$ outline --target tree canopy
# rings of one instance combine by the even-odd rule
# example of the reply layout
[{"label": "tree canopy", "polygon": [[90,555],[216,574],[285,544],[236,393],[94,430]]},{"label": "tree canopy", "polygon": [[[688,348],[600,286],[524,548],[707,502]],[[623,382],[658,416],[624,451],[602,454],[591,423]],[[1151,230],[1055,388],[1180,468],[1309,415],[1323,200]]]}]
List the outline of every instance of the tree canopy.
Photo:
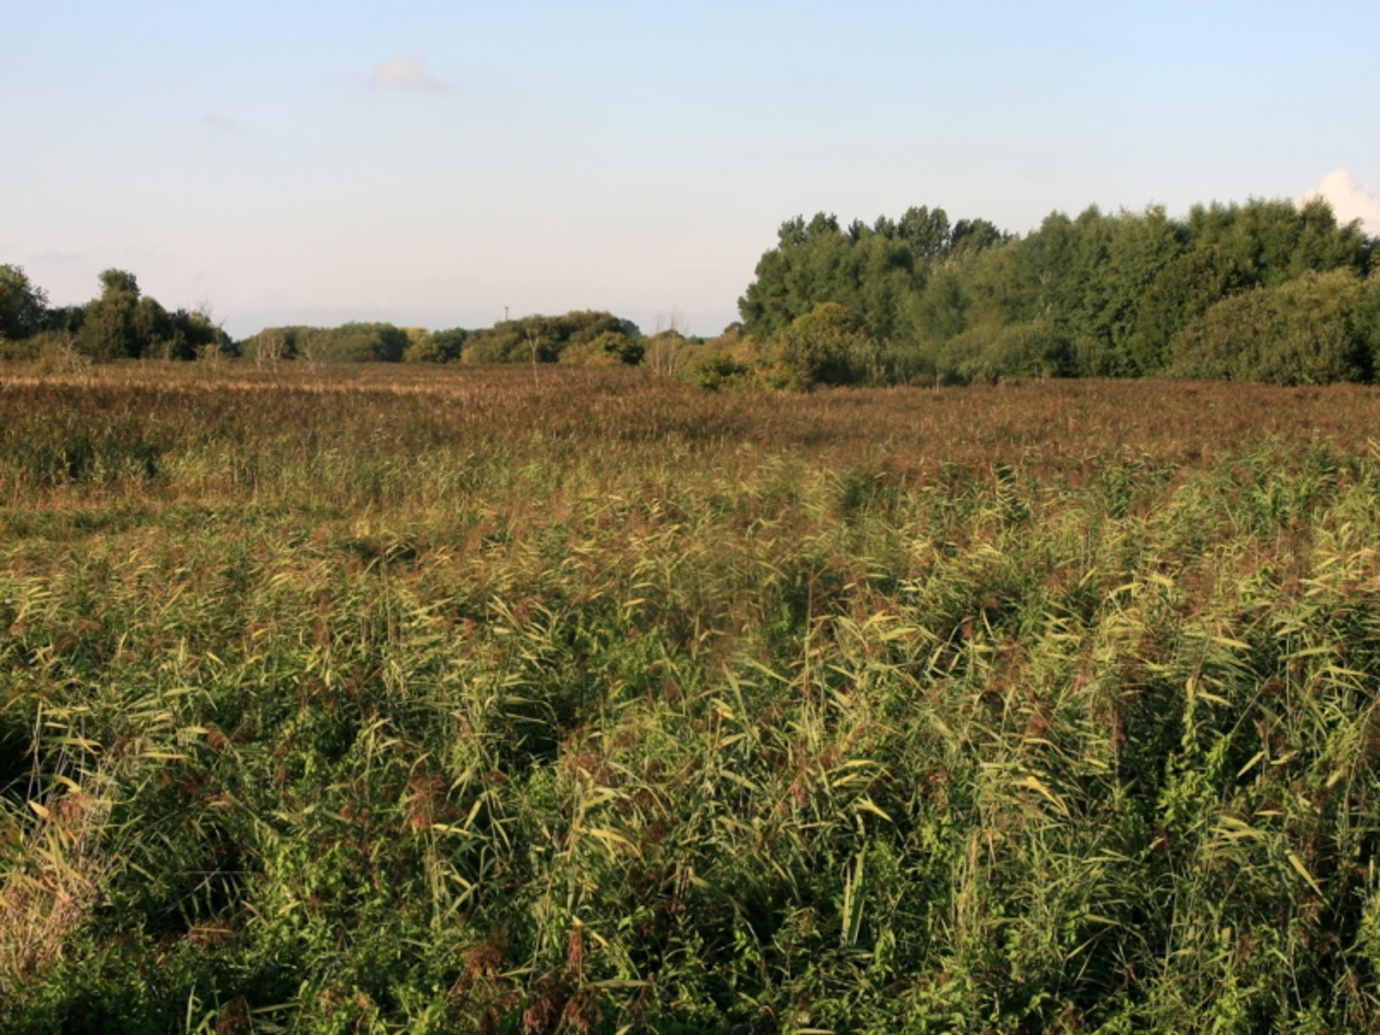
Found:
[{"label": "tree canopy", "polygon": [[[799,319],[825,303],[842,306],[886,348],[944,380],[1011,376],[1145,376],[1227,369],[1188,358],[1205,349],[1214,353],[1243,349],[1241,330],[1229,341],[1215,341],[1231,325],[1233,308],[1211,317],[1214,308],[1250,292],[1267,292],[1254,302],[1232,305],[1310,313],[1333,346],[1311,345],[1287,362],[1244,361],[1230,366],[1240,376],[1283,381],[1370,377],[1379,343],[1373,323],[1349,314],[1368,311],[1379,288],[1370,274],[1377,246],[1355,223],[1340,225],[1325,201],[1252,200],[1244,204],[1197,206],[1184,218],[1172,218],[1160,207],[1109,215],[1092,206],[1074,218],[1055,212],[1026,237],[1006,234],[984,219],[950,221],[943,209],[911,208],[896,222],[882,216],[870,227],[857,221],[845,230],[832,215],[783,222],[776,246],[763,255],[739,306],[747,335],[764,342],[779,338]],[[1251,349],[1282,350],[1286,339],[1274,315],[1269,340],[1252,338]],[[1325,282],[1352,299],[1348,306],[1327,305],[1317,286]],[[1303,361],[1310,349],[1321,349],[1335,359]]]},{"label": "tree canopy", "polygon": [[166,310],[157,300],[142,293],[134,273],[110,267],[99,274],[101,294],[84,305],[48,308],[46,292],[30,283],[20,267],[0,265],[0,339],[8,339],[2,355],[20,358],[35,358],[46,344],[56,340],[95,360],[149,357],[169,359],[193,359],[208,348],[229,348],[230,339],[203,310]]},{"label": "tree canopy", "polygon": [[31,283],[22,268],[16,265],[0,265],[0,338],[15,340],[27,338],[39,332],[44,326],[47,309],[47,297],[45,292]]},{"label": "tree canopy", "polygon": [[588,345],[606,335],[627,339],[639,337],[640,333],[635,324],[604,311],[583,310],[570,312],[561,316],[532,315],[500,322],[489,329],[471,332],[465,345],[462,357],[465,362],[529,362],[535,359],[541,362],[557,362],[566,350]]}]

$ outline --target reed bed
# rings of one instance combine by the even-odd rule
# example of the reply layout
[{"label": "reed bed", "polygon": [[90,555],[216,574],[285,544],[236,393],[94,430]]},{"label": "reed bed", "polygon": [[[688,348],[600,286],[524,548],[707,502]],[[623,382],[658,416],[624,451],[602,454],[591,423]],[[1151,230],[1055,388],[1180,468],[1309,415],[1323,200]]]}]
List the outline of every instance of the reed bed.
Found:
[{"label": "reed bed", "polygon": [[333,368],[254,371],[129,364],[59,378],[0,372],[0,1030],[30,1032],[1339,1032],[1380,1028],[1377,871],[1380,648],[1380,391],[1154,382],[1047,382],[989,388],[714,394],[630,371]]}]

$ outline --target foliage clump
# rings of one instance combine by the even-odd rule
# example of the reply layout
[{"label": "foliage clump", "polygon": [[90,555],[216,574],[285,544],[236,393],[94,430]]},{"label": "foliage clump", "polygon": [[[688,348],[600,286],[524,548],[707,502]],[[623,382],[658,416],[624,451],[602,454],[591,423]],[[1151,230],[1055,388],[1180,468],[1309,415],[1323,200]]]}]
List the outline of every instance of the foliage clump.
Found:
[{"label": "foliage clump", "polygon": [[465,342],[470,334],[466,329],[457,328],[448,330],[433,332],[409,329],[408,332],[411,343],[402,355],[403,361],[439,363],[455,362],[460,359]]},{"label": "foliage clump", "polygon": [[637,336],[630,336],[623,331],[606,330],[592,340],[568,346],[560,351],[559,362],[570,365],[615,367],[620,365],[635,366],[640,363],[646,351],[646,344]]},{"label": "foliage clump", "polygon": [[881,342],[845,305],[825,301],[764,341],[743,333],[740,326],[731,327],[720,337],[694,346],[685,369],[691,380],[707,389],[754,387],[776,390],[807,391],[824,386],[904,384],[917,375],[919,366],[908,355]]},{"label": "foliage clump", "polygon": [[[557,362],[567,349],[591,346],[600,339],[616,353],[630,345],[617,343],[619,338],[629,343],[639,335],[636,326],[610,313],[587,310],[570,312],[562,316],[535,315],[499,322],[490,329],[472,332],[461,355],[464,362],[472,363],[533,362]],[[582,354],[592,355],[586,347]]]},{"label": "foliage clump", "polygon": [[341,363],[400,362],[409,349],[419,344],[409,331],[386,322],[350,322],[334,328],[291,326],[268,328],[240,343],[239,352],[247,358],[258,363],[295,359]]},{"label": "foliage clump", "polygon": [[47,296],[43,289],[31,283],[21,266],[0,264],[0,343],[29,338],[44,329],[47,315]]},{"label": "foliage clump", "polygon": [[1380,274],[1363,280],[1347,268],[1320,274],[1310,272],[1271,288],[1259,287],[1217,303],[1179,332],[1172,344],[1176,374],[1203,379],[1252,380],[1289,385],[1371,380],[1380,346],[1380,327],[1375,320],[1380,308]]}]

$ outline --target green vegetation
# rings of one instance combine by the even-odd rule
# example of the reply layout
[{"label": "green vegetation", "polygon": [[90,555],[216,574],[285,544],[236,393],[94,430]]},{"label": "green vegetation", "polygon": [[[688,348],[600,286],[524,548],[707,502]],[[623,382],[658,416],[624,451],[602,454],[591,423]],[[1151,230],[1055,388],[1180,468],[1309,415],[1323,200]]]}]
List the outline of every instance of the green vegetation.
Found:
[{"label": "green vegetation", "polygon": [[389,323],[367,323],[351,322],[335,328],[320,328],[301,326],[268,328],[239,344],[238,352],[258,365],[273,364],[283,360],[294,360],[360,363],[365,362],[397,362],[402,360],[415,343],[407,330],[398,328]]},{"label": "green vegetation", "polygon": [[463,363],[562,362],[589,365],[638,364],[645,348],[636,325],[605,312],[579,311],[556,317],[535,315],[499,322],[492,328],[472,331],[459,328],[435,332],[417,328],[400,328],[388,323],[349,323],[336,328],[295,326],[268,328],[239,344],[239,353],[261,365],[288,359],[334,362],[390,362]]},{"label": "green vegetation", "polygon": [[[896,223],[883,217],[872,228],[858,222],[843,231],[835,218],[819,214],[807,225],[799,218],[781,225],[778,246],[764,255],[740,306],[748,336],[769,344],[824,302],[844,305],[875,340],[874,348],[907,371],[948,383],[1049,376],[1177,376],[1249,379],[1289,385],[1370,380],[1380,346],[1380,274],[1370,274],[1377,247],[1355,224],[1339,226],[1325,202],[1253,201],[1245,205],[1195,207],[1186,219],[1170,219],[1162,209],[1107,215],[1092,207],[1073,220],[1057,212],[1025,238],[1001,234],[983,220],[951,224],[943,210],[912,209]],[[852,381],[868,381],[867,364],[854,364]]]},{"label": "green vegetation", "polygon": [[103,295],[84,307],[48,311],[44,294],[16,266],[0,266],[0,358],[45,358],[54,370],[79,362],[135,357],[182,358],[237,353],[261,367],[292,359],[314,362],[556,363],[585,366],[643,365],[717,390],[745,386],[806,391],[820,385],[970,384],[1034,378],[1171,376],[1303,385],[1372,381],[1380,364],[1380,252],[1358,223],[1339,225],[1327,203],[1253,200],[1243,205],[1196,206],[1181,220],[1159,208],[1105,215],[1093,206],[1074,219],[1055,212],[1027,236],[1010,235],[984,219],[951,221],[943,209],[912,208],[901,217],[841,228],[835,216],[797,217],[781,225],[776,246],[764,254],[739,305],[742,320],[711,341],[686,337],[678,326],[645,338],[633,322],[599,310],[506,319],[487,329],[436,331],[377,323],[350,323],[337,328],[275,327],[234,345],[202,314],[170,313],[139,292],[134,275],[114,269],[102,273]]},{"label": "green vegetation", "polygon": [[558,317],[531,316],[497,323],[491,330],[470,332],[461,356],[462,361],[475,363],[518,362],[547,362],[584,360],[583,365],[602,365],[600,359],[636,364],[642,357],[635,343],[641,334],[635,325],[606,312],[578,311]]},{"label": "green vegetation", "polygon": [[31,284],[19,266],[0,266],[0,359],[43,359],[47,362],[72,356],[101,361],[130,358],[193,359],[227,350],[231,341],[204,311],[177,310],[171,313],[151,297],[142,295],[134,273],[110,268],[101,273],[102,294],[83,307],[48,309],[46,293]]},{"label": "green vegetation", "polygon": [[[1365,1031],[1380,1027],[1380,726],[1380,553],[1380,396],[1375,390],[1117,381],[788,393],[709,392],[640,370],[457,368],[238,364],[96,365],[77,378],[0,374],[0,1030],[18,1032],[1168,1032]],[[858,326],[832,310],[788,336],[778,359],[832,377]],[[1359,324],[1365,312],[1324,275],[1311,286]],[[1265,319],[1290,320],[1286,278],[1266,286]]]},{"label": "green vegetation", "polygon": [[0,265],[0,341],[26,339],[38,333],[43,328],[47,311],[47,297],[45,292],[31,283],[21,268],[13,265]]}]

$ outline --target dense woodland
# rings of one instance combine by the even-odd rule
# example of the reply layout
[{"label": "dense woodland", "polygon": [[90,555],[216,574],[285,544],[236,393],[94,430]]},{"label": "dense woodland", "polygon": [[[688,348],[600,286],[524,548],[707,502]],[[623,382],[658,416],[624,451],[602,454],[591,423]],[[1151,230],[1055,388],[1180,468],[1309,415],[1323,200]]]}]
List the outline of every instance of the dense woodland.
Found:
[{"label": "dense woodland", "polygon": [[260,365],[284,361],[647,364],[715,388],[737,385],[806,389],[818,384],[989,383],[1016,378],[1170,376],[1293,384],[1373,381],[1380,366],[1380,251],[1357,223],[1340,225],[1325,201],[1252,200],[1245,204],[1195,206],[1185,218],[1171,218],[1162,207],[1107,215],[1092,206],[1074,219],[1056,212],[1026,236],[1007,234],[985,219],[951,221],[943,209],[912,208],[899,218],[841,226],[834,216],[798,217],[781,224],[777,245],[763,255],[739,305],[742,318],[714,340],[689,339],[674,328],[645,337],[634,323],[607,312],[578,311],[559,316],[531,315],[478,330],[400,328],[388,323],[350,323],[336,328],[275,327],[236,344],[202,311],[168,310],[140,292],[134,274],[112,269],[101,274],[102,293],[85,306],[48,308],[45,294],[17,266],[0,266],[0,357],[39,359],[55,353],[93,360],[240,355]]},{"label": "dense woodland", "polygon": [[[1380,339],[1380,281],[1372,273],[1376,244],[1354,224],[1339,226],[1326,202],[1252,201],[1244,205],[1195,207],[1185,219],[1171,219],[1162,208],[1108,215],[1090,207],[1074,220],[1056,212],[1027,237],[1005,236],[983,221],[950,223],[943,210],[912,209],[898,220],[842,228],[828,215],[782,224],[777,247],[764,255],[740,306],[747,336],[834,359],[823,379],[858,379],[860,363],[845,361],[865,342],[894,366],[955,382],[1036,376],[1188,376],[1294,384],[1371,380]],[[821,322],[821,304],[842,306]],[[830,329],[801,328],[809,319]]]}]

